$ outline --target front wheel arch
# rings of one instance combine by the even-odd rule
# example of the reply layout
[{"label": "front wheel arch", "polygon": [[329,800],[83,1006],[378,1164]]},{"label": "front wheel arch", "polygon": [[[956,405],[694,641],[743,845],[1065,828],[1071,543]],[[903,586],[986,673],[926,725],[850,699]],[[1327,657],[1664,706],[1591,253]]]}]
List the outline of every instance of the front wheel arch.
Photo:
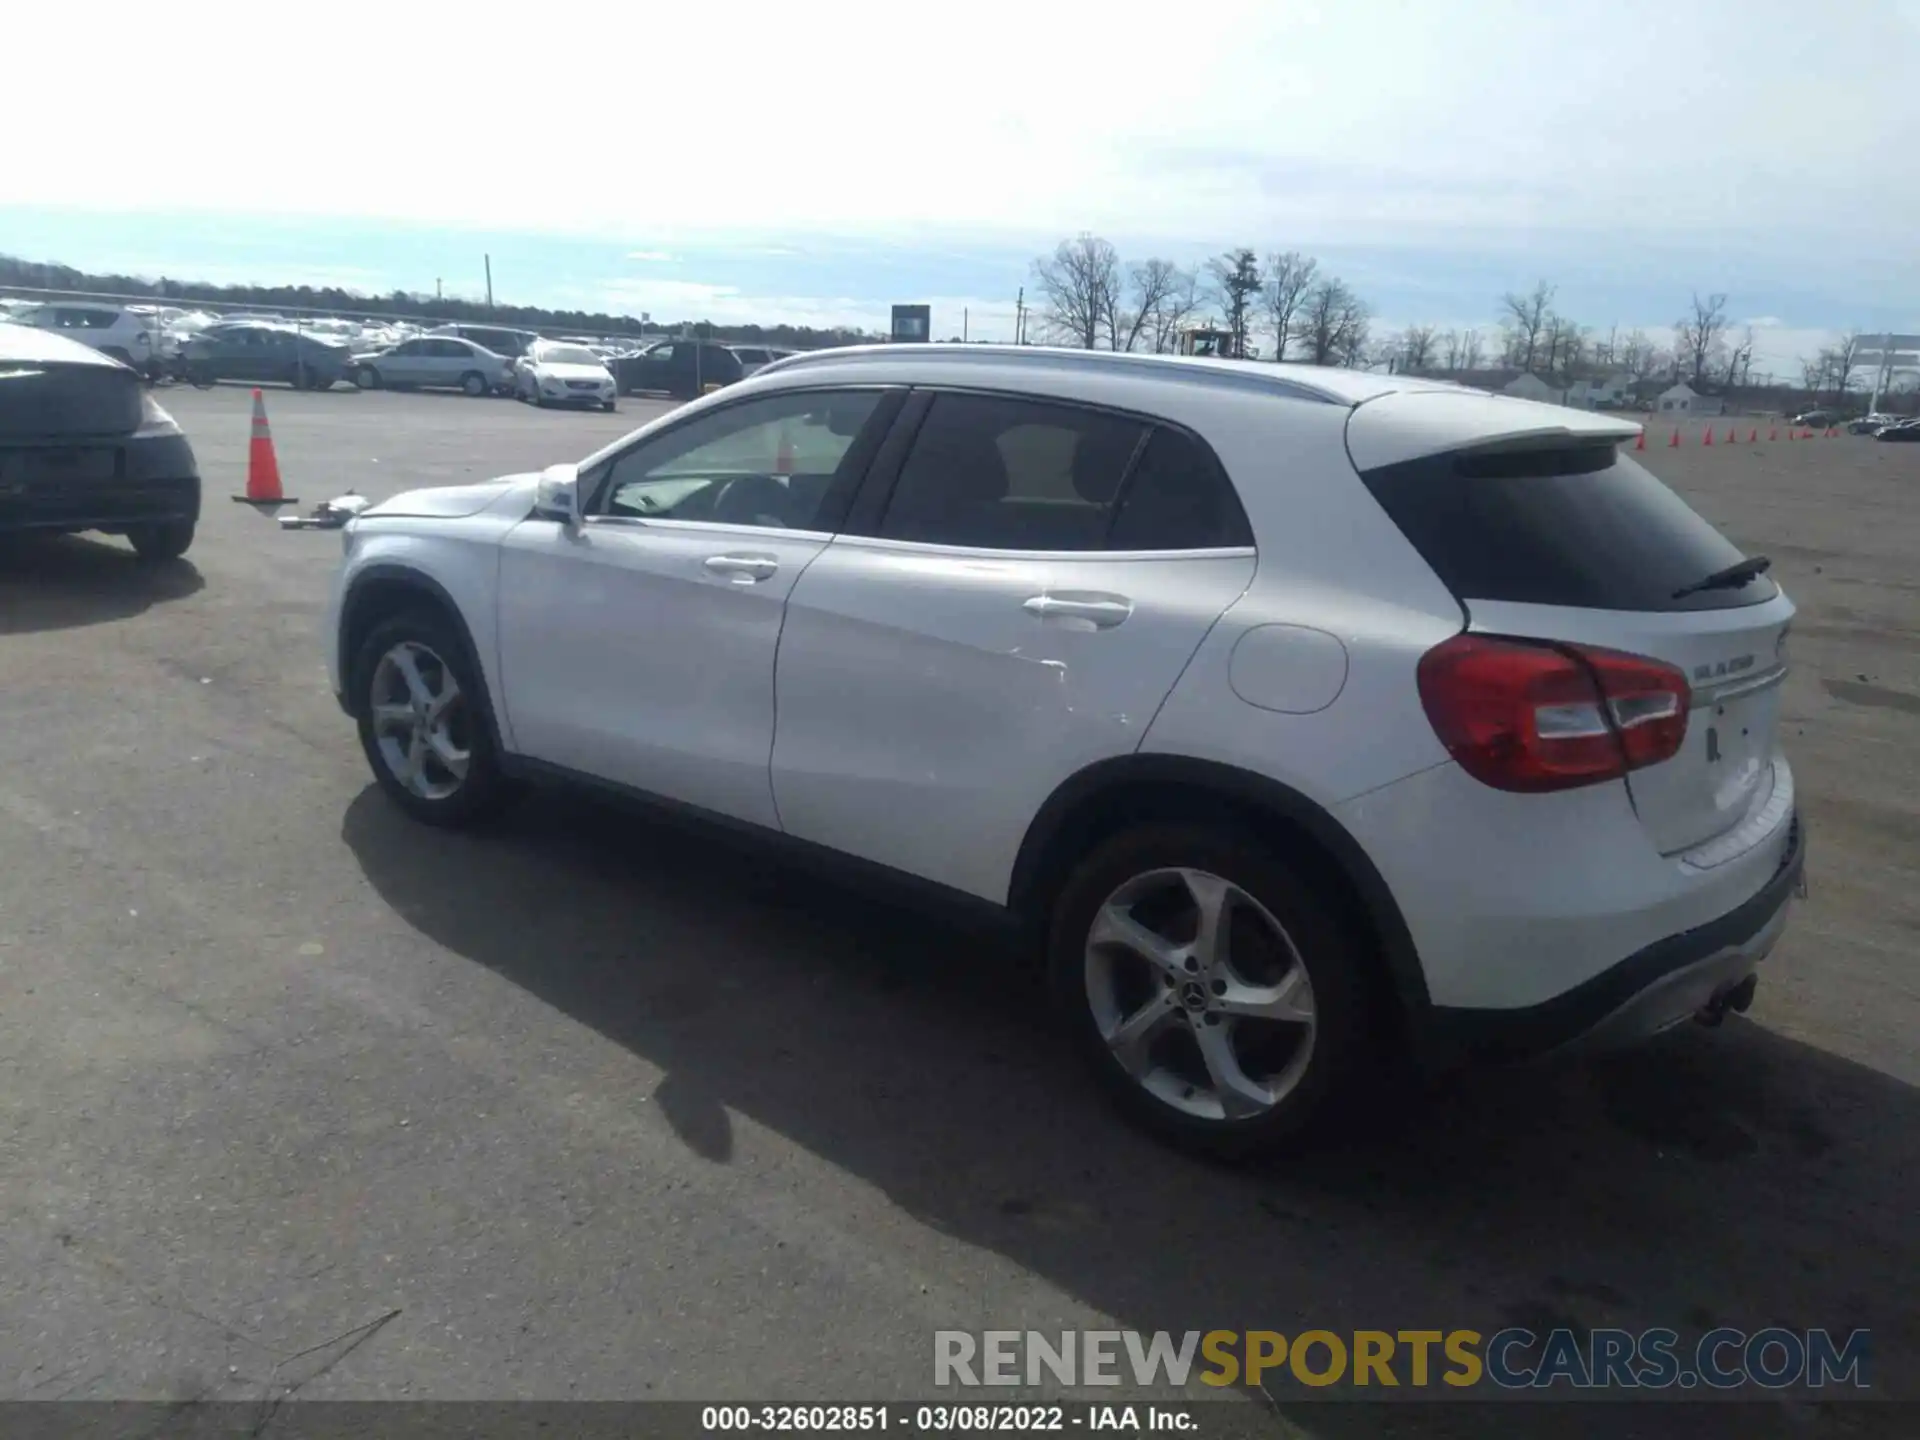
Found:
[{"label": "front wheel arch", "polygon": [[383,619],[409,610],[433,612],[449,624],[463,649],[463,658],[478,678],[480,709],[496,752],[504,756],[508,753],[492,696],[490,671],[483,662],[462,611],[446,588],[431,576],[402,566],[374,565],[356,575],[343,601],[337,641],[340,673],[350,706],[363,688],[354,670],[365,639]]}]

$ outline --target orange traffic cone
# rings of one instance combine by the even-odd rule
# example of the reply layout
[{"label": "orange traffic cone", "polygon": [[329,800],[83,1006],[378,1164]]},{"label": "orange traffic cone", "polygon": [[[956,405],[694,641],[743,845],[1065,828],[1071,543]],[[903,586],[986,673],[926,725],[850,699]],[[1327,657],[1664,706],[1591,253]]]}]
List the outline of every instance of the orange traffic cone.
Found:
[{"label": "orange traffic cone", "polygon": [[1635,446],[1633,447],[1635,451],[1644,451],[1646,447],[1646,437],[1644,428],[1642,428],[1636,440]]},{"label": "orange traffic cone", "polygon": [[1737,437],[1734,428],[1730,426],[1728,436],[1725,443],[1730,444],[1737,443]]},{"label": "orange traffic cone", "polygon": [[1835,438],[1838,434],[1837,427],[1829,426],[1825,433],[1825,438]]},{"label": "orange traffic cone", "polygon": [[1778,434],[1777,427],[1770,427],[1769,441],[1778,441]]},{"label": "orange traffic cone", "polygon": [[1679,432],[1676,426],[1673,432],[1669,444],[1669,448],[1678,448],[1681,442]]},{"label": "orange traffic cone", "polygon": [[256,388],[252,396],[252,412],[246,492],[231,497],[237,502],[260,506],[296,503],[295,498],[284,494],[261,391]]},{"label": "orange traffic cone", "polygon": [[1713,437],[1713,430],[1710,426],[1704,434],[1702,442],[1704,446],[1712,446],[1714,442]]},{"label": "orange traffic cone", "polygon": [[1748,444],[1752,444],[1757,443],[1757,427],[1754,427],[1750,433]]}]

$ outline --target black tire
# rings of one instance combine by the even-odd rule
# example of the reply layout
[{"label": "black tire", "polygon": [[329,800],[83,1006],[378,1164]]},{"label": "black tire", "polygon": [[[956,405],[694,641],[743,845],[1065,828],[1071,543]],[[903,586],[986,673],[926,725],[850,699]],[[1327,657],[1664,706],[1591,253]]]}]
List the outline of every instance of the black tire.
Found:
[{"label": "black tire", "polygon": [[128,538],[139,560],[149,563],[161,563],[175,560],[185,555],[194,540],[196,524],[192,519],[142,526],[129,530]]},{"label": "black tire", "polygon": [[617,409],[617,402],[612,399],[602,403],[602,409],[608,413],[614,413]]},{"label": "black tire", "polygon": [[491,387],[484,375],[476,371],[471,371],[461,377],[461,390],[470,398],[484,398],[489,394]]},{"label": "black tire", "polygon": [[[431,825],[453,828],[474,824],[495,815],[510,797],[513,789],[502,770],[493,738],[490,701],[482,679],[456,626],[433,610],[409,610],[378,621],[361,645],[351,670],[349,698],[356,717],[363,750],[381,790],[412,818]],[[468,755],[466,776],[450,794],[430,799],[407,788],[397,777],[382,752],[374,727],[372,686],[382,657],[399,645],[410,642],[432,653],[459,685],[464,717],[457,734]]]},{"label": "black tire", "polygon": [[[1074,869],[1053,906],[1047,946],[1048,977],[1056,1001],[1095,1076],[1123,1111],[1149,1131],[1183,1148],[1226,1159],[1245,1159],[1309,1141],[1369,1098],[1370,1061],[1376,1049],[1372,954],[1364,943],[1280,852],[1237,830],[1165,823],[1127,831],[1101,844]],[[1123,1067],[1102,1035],[1088,981],[1088,937],[1096,915],[1110,896],[1132,878],[1174,868],[1204,871],[1231,882],[1264,909],[1290,940],[1310,983],[1315,1022],[1303,1071],[1275,1105],[1247,1119],[1208,1118],[1188,1113],[1150,1091]],[[1193,1037],[1207,1017],[1179,1005],[1180,985],[1166,999],[1170,1015],[1167,1041],[1176,1069],[1182,1044],[1198,1059]],[[1281,1030],[1274,1037],[1285,1045],[1292,1032]]]},{"label": "black tire", "polygon": [[199,364],[189,368],[188,375],[191,384],[197,389],[211,389],[217,385],[217,377],[211,365]]},{"label": "black tire", "polygon": [[312,372],[309,372],[310,389],[315,392],[325,392],[331,390],[335,383],[334,378]]},{"label": "black tire", "polygon": [[379,371],[371,365],[362,365],[354,372],[353,379],[356,387],[362,390],[373,390],[382,388],[383,382]]},{"label": "black tire", "polygon": [[299,391],[308,389],[311,382],[310,372],[304,364],[296,363],[291,369],[288,378],[288,382],[293,390]]}]

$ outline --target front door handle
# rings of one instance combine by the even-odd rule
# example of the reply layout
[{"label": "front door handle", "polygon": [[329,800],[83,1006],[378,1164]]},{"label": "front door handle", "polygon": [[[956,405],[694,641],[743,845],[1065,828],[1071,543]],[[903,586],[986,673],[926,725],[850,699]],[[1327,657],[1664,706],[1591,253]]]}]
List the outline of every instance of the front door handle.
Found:
[{"label": "front door handle", "polygon": [[1023,604],[1024,610],[1039,619],[1075,619],[1089,622],[1100,629],[1119,625],[1131,615],[1133,606],[1130,600],[1122,596],[1103,594],[1041,594],[1027,599]]},{"label": "front door handle", "polygon": [[723,554],[709,557],[703,562],[706,570],[713,574],[729,576],[734,584],[751,584],[771,577],[778,569],[777,561],[772,556]]}]

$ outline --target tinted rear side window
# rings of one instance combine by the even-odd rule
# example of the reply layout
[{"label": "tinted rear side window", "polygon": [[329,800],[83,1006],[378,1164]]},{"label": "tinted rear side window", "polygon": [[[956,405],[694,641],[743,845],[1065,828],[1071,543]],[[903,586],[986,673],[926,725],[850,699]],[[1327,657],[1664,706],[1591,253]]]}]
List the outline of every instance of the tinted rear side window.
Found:
[{"label": "tinted rear side window", "polygon": [[1114,550],[1180,550],[1252,546],[1251,529],[1232,486],[1211,453],[1200,443],[1184,433],[1156,428],[1126,481],[1124,497],[1107,539],[1107,547]]},{"label": "tinted rear side window", "polygon": [[1763,603],[1779,592],[1768,579],[1676,598],[1676,592],[1747,557],[1648,471],[1610,445],[1562,450],[1431,457],[1365,472],[1362,482],[1458,599],[1633,611],[1680,611]]},{"label": "tinted rear side window", "polygon": [[1139,422],[1080,408],[1007,397],[949,394],[937,396],[905,461],[880,529],[883,536],[926,543],[979,548],[1049,551],[1080,551],[1101,549],[1120,487],[1144,430]]}]

